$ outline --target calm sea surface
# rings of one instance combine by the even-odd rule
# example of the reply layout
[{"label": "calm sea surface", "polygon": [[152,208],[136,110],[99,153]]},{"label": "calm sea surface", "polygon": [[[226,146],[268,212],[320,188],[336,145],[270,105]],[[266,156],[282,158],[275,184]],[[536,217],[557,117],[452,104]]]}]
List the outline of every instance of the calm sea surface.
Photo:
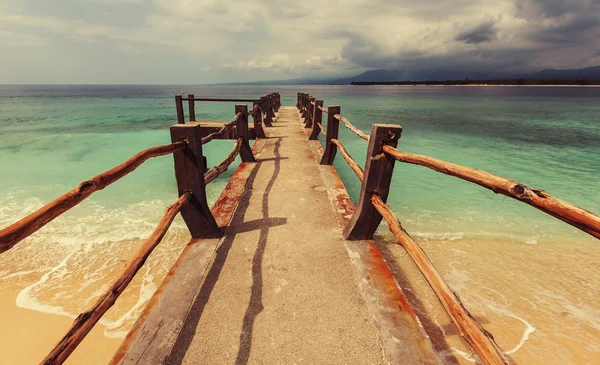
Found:
[{"label": "calm sea surface", "polygon": [[[168,127],[175,123],[174,95],[182,92],[209,97],[256,97],[272,91],[281,92],[283,105],[295,105],[296,92],[309,92],[329,105],[341,105],[342,114],[367,133],[373,123],[401,124],[404,129],[398,148],[486,170],[540,189],[596,213],[600,213],[600,88],[556,87],[267,86],[0,86],[0,228],[8,225],[85,180],[121,162],[142,149],[170,142]],[[600,275],[593,270],[600,259],[600,242],[526,205],[461,180],[417,166],[396,164],[389,202],[408,231],[418,240],[455,290],[514,360],[524,363],[592,363],[600,357],[600,306],[595,299],[600,295]],[[166,207],[177,198],[172,156],[153,158],[131,174],[92,197],[0,257],[0,289],[13,290],[17,307],[75,317],[104,289],[129,253],[151,232]],[[109,313],[104,324],[107,337],[123,337],[188,237],[182,221],[177,220],[156,256],[121,307]],[[461,340],[436,340],[445,329],[447,320],[402,251],[390,242],[388,256],[398,272],[413,280],[403,283],[433,338],[437,349],[448,363],[469,363],[473,356]],[[234,103],[197,103],[196,120],[232,120]],[[340,139],[357,161],[364,165],[367,144],[340,125]],[[210,165],[219,162],[231,149],[232,141],[214,141],[205,149]],[[354,199],[361,185],[339,155],[335,165]],[[234,167],[209,186],[209,198],[214,202],[232,173]],[[390,240],[383,226],[381,240]]]}]

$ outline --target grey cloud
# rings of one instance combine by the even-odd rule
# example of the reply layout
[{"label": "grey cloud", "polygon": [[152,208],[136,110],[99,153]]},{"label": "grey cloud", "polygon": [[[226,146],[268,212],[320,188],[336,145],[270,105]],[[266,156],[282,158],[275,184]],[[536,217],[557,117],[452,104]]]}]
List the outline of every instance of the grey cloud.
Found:
[{"label": "grey cloud", "polygon": [[43,16],[52,16],[63,19],[72,20],[82,20],[102,24],[108,26],[113,26],[127,28],[132,28],[143,23],[145,17],[152,13],[154,6],[153,2],[101,1],[61,0],[23,0],[19,2],[19,7],[24,13]]},{"label": "grey cloud", "polygon": [[600,0],[515,0],[516,16],[527,20],[528,29],[525,29],[528,38],[537,43],[558,44],[588,44],[592,46],[600,36]]},{"label": "grey cloud", "polygon": [[497,30],[495,27],[495,22],[491,21],[487,21],[472,28],[464,30],[456,35],[454,39],[457,41],[463,42],[467,44],[477,44],[481,43],[490,42],[497,38]]}]

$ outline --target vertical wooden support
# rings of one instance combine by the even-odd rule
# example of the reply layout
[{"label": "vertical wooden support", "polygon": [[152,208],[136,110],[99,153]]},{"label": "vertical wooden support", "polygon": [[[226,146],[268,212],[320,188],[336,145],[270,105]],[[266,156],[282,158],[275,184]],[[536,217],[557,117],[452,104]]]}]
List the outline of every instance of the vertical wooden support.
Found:
[{"label": "vertical wooden support", "polygon": [[261,98],[261,111],[265,113],[265,117],[263,121],[266,127],[273,127],[272,123],[272,119],[270,116],[270,108],[268,100],[266,97],[262,97],[264,98]]},{"label": "vertical wooden support", "polygon": [[270,95],[268,97],[269,105],[269,109],[268,107],[269,112],[269,116],[270,122],[272,122],[272,118],[276,115],[274,114],[273,101],[273,97],[274,96]]},{"label": "vertical wooden support", "polygon": [[249,143],[248,132],[248,109],[247,105],[243,104],[244,105],[235,105],[235,114],[242,113],[242,117],[237,120],[236,127],[237,138],[244,138],[240,145],[239,154],[243,162],[256,162]]},{"label": "vertical wooden support", "polygon": [[300,109],[302,93],[298,92],[297,95],[297,101],[296,106],[299,111]]},{"label": "vertical wooden support", "polygon": [[308,102],[309,94],[304,94],[303,103],[303,115],[302,115],[306,123],[306,119],[308,118]]},{"label": "vertical wooden support", "polygon": [[189,114],[189,121],[196,121],[195,112],[195,108],[194,95],[192,94],[188,94],[188,98]]},{"label": "vertical wooden support", "polygon": [[305,128],[312,128],[313,124],[314,109],[315,109],[314,105],[311,103],[314,102],[316,100],[315,98],[311,96],[309,99],[308,106],[308,117],[305,122]]},{"label": "vertical wooden support", "polygon": [[331,139],[338,139],[339,121],[333,116],[336,114],[341,114],[341,106],[329,106],[328,108],[327,133],[325,145],[325,151],[322,157],[320,164],[323,165],[332,165],[337,152],[337,146],[331,142]]},{"label": "vertical wooden support", "polygon": [[[262,112],[259,108],[253,116],[254,129],[256,134],[257,139],[258,138],[266,138],[262,123]],[[259,102],[254,102],[253,104],[253,108],[259,106]]]},{"label": "vertical wooden support", "polygon": [[319,129],[318,123],[322,123],[322,110],[318,107],[323,106],[323,100],[316,100],[315,103],[315,107],[313,115],[313,122],[311,135],[309,136],[309,140],[317,140],[320,132],[320,127]]},{"label": "vertical wooden support", "polygon": [[382,153],[382,146],[385,145],[396,147],[402,131],[402,127],[398,125],[378,124],[374,124],[371,131],[364,173],[364,177],[356,210],[345,228],[343,232],[343,237],[348,240],[356,240],[371,239],[382,219],[382,217],[373,205],[371,199],[372,194],[376,192],[384,202],[386,202],[393,173],[395,158]]},{"label": "vertical wooden support", "polygon": [[178,124],[183,124],[185,123],[184,116],[183,105],[182,96],[180,95],[176,95],[175,98],[176,107],[177,115],[177,120]]},{"label": "vertical wooden support", "polygon": [[279,111],[279,110],[281,106],[280,95],[279,93],[275,93],[275,111]]},{"label": "vertical wooden support", "polygon": [[305,93],[302,94],[301,106],[302,110],[302,114],[304,115],[304,113],[305,109],[304,109],[306,105],[306,99],[308,95]]},{"label": "vertical wooden support", "polygon": [[217,237],[221,236],[222,232],[215,221],[207,202],[204,176],[205,168],[205,160],[202,153],[201,128],[199,125],[183,124],[177,124],[170,127],[172,142],[187,140],[188,147],[183,150],[174,151],[175,172],[178,188],[179,197],[189,190],[193,194],[189,203],[182,208],[181,214],[193,238],[202,238]]}]

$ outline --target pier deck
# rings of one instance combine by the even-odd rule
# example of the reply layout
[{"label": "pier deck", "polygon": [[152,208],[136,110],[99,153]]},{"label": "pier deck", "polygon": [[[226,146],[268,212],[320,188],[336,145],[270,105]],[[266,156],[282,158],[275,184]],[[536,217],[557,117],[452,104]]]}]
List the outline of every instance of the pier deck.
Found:
[{"label": "pier deck", "polygon": [[263,363],[267,364],[320,363],[381,364],[384,360],[376,329],[364,303],[324,185],[311,152],[295,108],[281,108],[278,120],[257,160],[257,166],[250,177],[246,191],[222,239],[220,256],[213,266],[197,299],[203,302],[190,315],[170,358],[172,363],[179,363],[178,358],[183,358],[183,364],[232,363]]},{"label": "pier deck", "polygon": [[[260,147],[255,163],[240,167],[247,182],[231,220],[221,238],[192,241],[203,253],[198,255],[197,275],[192,279],[177,279],[189,276],[194,254],[178,263],[166,288],[161,288],[112,361],[121,364],[147,363],[190,364],[374,364],[396,363],[401,359],[412,364],[437,364],[438,360],[417,319],[380,256],[372,257],[373,241],[344,241],[338,221],[349,213],[334,204],[336,194],[343,193],[345,204],[352,204],[332,166],[318,166],[321,151],[319,141],[308,141],[303,121],[295,107],[281,107],[268,138],[256,142]],[[181,303],[194,290],[193,285],[199,286],[191,304]],[[211,261],[207,260],[207,251],[214,250]]]}]

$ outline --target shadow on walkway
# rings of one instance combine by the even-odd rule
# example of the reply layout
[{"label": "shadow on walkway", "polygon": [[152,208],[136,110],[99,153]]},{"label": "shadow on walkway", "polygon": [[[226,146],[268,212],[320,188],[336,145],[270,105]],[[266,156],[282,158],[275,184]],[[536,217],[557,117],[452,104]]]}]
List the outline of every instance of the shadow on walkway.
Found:
[{"label": "shadow on walkway", "polygon": [[[250,302],[243,319],[239,350],[235,364],[247,364],[251,349],[254,324],[257,315],[263,310],[262,297],[262,262],[267,243],[269,228],[287,224],[287,218],[270,218],[268,212],[268,200],[269,194],[279,174],[281,160],[286,158],[281,156],[279,151],[283,137],[276,137],[274,151],[275,157],[258,160],[254,169],[248,179],[248,189],[241,199],[232,220],[225,233],[225,237],[216,252],[214,261],[184,323],[183,327],[165,363],[169,365],[177,365],[182,363],[186,353],[192,342],[199,322],[211,294],[217,282],[230,250],[237,234],[256,230],[260,230],[259,240],[252,262],[252,284]],[[262,199],[262,218],[250,221],[244,221],[253,193],[252,189],[258,172],[264,162],[274,161],[274,171],[264,191]]]}]

